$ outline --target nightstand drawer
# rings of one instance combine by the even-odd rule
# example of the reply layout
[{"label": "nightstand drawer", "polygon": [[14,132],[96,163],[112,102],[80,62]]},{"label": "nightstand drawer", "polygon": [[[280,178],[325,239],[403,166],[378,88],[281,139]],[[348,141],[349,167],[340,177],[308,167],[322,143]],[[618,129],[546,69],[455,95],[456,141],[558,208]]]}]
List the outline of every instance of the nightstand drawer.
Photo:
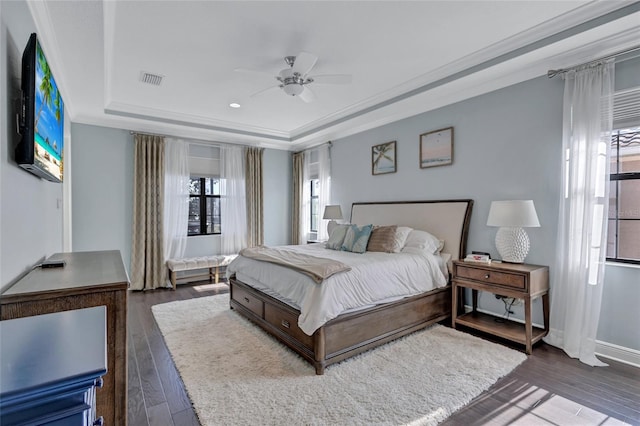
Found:
[{"label": "nightstand drawer", "polygon": [[493,284],[522,290],[526,290],[526,281],[524,275],[482,269],[457,265],[456,270],[456,276],[460,278],[465,278],[485,283]]}]

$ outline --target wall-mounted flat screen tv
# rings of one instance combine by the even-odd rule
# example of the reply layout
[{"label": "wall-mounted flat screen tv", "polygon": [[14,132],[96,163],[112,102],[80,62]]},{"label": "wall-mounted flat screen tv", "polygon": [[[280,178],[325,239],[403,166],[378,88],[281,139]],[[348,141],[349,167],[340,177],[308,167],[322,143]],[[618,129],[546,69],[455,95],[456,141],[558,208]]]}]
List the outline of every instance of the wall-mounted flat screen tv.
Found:
[{"label": "wall-mounted flat screen tv", "polygon": [[63,178],[64,107],[64,103],[51,69],[35,33],[32,33],[22,56],[22,104],[19,116],[19,132],[23,136],[15,150],[15,161],[23,168],[40,177],[53,182],[61,182]]}]

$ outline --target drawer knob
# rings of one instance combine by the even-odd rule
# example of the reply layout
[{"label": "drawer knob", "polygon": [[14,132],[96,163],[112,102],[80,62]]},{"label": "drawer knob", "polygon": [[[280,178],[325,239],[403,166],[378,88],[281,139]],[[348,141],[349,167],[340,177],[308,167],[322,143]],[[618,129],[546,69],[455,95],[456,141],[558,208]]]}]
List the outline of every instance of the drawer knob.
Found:
[{"label": "drawer knob", "polygon": [[102,416],[98,417],[93,423],[94,426],[103,426],[104,424],[104,420]]},{"label": "drawer knob", "polygon": [[485,274],[484,278],[487,279],[488,279],[490,278],[490,274],[488,273],[486,274]]},{"label": "drawer knob", "polygon": [[290,328],[290,324],[289,321],[283,319],[282,321],[281,319],[281,325],[286,328],[288,329]]},{"label": "drawer knob", "polygon": [[95,387],[98,388],[102,388],[104,383],[102,378],[99,378],[95,380]]},{"label": "drawer knob", "polygon": [[248,303],[250,302],[249,298],[245,297],[244,298],[245,302]]}]

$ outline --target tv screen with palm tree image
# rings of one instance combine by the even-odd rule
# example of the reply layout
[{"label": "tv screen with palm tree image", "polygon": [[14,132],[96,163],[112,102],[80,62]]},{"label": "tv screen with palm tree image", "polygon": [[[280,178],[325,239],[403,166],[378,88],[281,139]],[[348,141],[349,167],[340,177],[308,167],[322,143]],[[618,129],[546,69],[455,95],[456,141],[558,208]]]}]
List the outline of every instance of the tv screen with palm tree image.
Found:
[{"label": "tv screen with palm tree image", "polygon": [[45,179],[55,182],[61,182],[63,177],[64,107],[64,103],[51,69],[38,40],[35,33],[30,38],[22,57],[22,80],[23,102],[21,114],[20,131],[22,135],[22,140],[16,149],[16,162],[25,169]]}]

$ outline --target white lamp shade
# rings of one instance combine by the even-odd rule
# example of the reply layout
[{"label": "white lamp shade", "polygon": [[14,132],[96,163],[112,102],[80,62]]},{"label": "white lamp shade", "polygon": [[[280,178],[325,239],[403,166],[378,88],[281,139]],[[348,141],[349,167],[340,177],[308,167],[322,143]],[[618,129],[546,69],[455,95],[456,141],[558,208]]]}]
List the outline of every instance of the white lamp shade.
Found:
[{"label": "white lamp shade", "polygon": [[338,219],[340,220],[343,218],[340,205],[327,205],[324,210],[323,219],[329,219],[334,220]]},{"label": "white lamp shade", "polygon": [[330,220],[327,226],[327,230],[329,237],[333,230],[337,225],[336,219],[341,220],[342,218],[342,214],[340,205],[326,205],[324,210],[323,219],[330,219]]},{"label": "white lamp shade", "polygon": [[512,200],[508,201],[492,201],[487,222],[487,226],[509,227],[540,227],[540,225],[535,208],[534,204],[532,200]]}]

